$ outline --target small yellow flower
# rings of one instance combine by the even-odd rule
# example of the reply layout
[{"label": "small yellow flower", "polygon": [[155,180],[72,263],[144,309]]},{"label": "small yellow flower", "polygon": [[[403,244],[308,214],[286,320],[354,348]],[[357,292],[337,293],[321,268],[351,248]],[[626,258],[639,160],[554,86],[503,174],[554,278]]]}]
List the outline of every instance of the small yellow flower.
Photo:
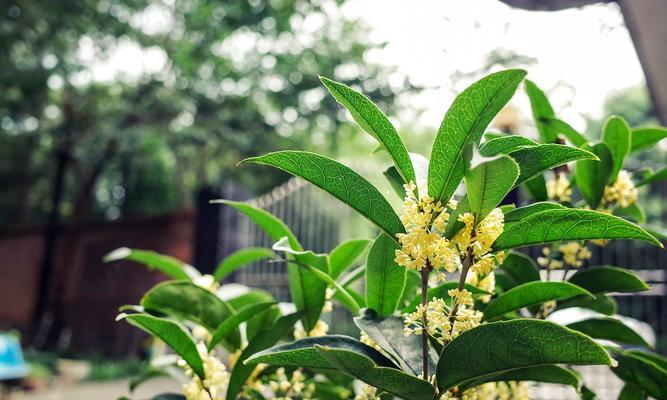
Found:
[{"label": "small yellow flower", "polygon": [[548,196],[549,199],[561,202],[567,202],[571,201],[572,190],[570,186],[570,183],[564,173],[557,173],[555,179],[548,180],[546,184]]},{"label": "small yellow flower", "polygon": [[606,186],[604,190],[603,201],[606,206],[614,205],[623,208],[627,207],[633,204],[637,201],[638,191],[631,179],[630,174],[625,170],[621,170],[616,179],[611,186]]},{"label": "small yellow flower", "polygon": [[560,246],[558,248],[562,255],[564,263],[571,267],[578,268],[582,266],[584,261],[592,257],[592,255],[590,251],[587,247],[582,245],[578,242],[569,242]]},{"label": "small yellow flower", "polygon": [[465,289],[460,291],[457,287],[456,289],[450,289],[447,294],[455,300],[456,304],[463,305],[467,305],[471,306],[475,303],[472,297],[472,293]]},{"label": "small yellow flower", "polygon": [[318,337],[326,335],[329,329],[328,323],[327,325],[323,320],[318,320],[314,328],[310,331],[306,332],[302,324],[299,322],[295,325],[294,330],[294,335],[295,339],[302,339],[308,337]]},{"label": "small yellow flower", "polygon": [[197,343],[197,350],[203,362],[204,372],[204,378],[202,381],[187,364],[184,360],[180,359],[178,363],[185,371],[186,375],[190,378],[189,382],[183,385],[183,393],[187,400],[223,400],[226,393],[229,380],[229,374],[224,364],[216,357],[208,351],[204,342]]}]

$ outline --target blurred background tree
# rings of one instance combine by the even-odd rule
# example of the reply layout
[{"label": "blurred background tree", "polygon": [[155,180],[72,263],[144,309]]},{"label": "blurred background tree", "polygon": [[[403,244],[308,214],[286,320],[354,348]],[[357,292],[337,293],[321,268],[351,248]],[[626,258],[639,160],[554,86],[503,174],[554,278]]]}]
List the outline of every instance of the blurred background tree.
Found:
[{"label": "blurred background tree", "polygon": [[218,185],[222,179],[241,181],[250,192],[262,192],[286,178],[271,170],[233,168],[240,159],[263,152],[313,143],[334,155],[340,150],[341,135],[353,136],[357,132],[337,130],[344,116],[319,86],[318,73],[352,84],[364,81],[362,89],[385,107],[391,107],[395,94],[410,87],[406,79],[386,79],[394,71],[364,61],[367,50],[383,45],[370,40],[365,24],[345,17],[341,1],[256,0],[237,2],[178,0],[147,0],[52,2],[17,0],[4,3],[0,12],[0,91],[0,177],[3,189],[0,207],[0,226],[42,222],[48,217],[73,221],[153,214],[190,206],[196,189],[205,185]]}]

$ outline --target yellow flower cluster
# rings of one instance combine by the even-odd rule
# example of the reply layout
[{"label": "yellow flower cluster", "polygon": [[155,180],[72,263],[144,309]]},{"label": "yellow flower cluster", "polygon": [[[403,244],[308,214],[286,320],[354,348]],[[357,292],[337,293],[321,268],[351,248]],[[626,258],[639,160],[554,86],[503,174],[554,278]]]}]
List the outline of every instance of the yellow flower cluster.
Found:
[{"label": "yellow flower cluster", "polygon": [[508,381],[510,382],[496,382],[486,383],[467,390],[462,393],[458,393],[458,387],[447,392],[440,397],[440,400],[530,400],[530,390],[528,383],[524,382]]},{"label": "yellow flower cluster", "polygon": [[314,328],[310,331],[306,332],[302,324],[299,321],[295,326],[294,331],[294,335],[295,339],[302,339],[308,337],[316,337],[325,336],[328,332],[329,328],[328,324],[319,319]]},{"label": "yellow flower cluster", "polygon": [[365,331],[361,330],[360,335],[360,342],[381,352],[385,352],[384,351],[376,342],[376,341],[371,338]]},{"label": "yellow flower cluster", "polygon": [[208,351],[204,342],[200,342],[197,346],[198,352],[203,362],[204,372],[205,377],[202,381],[187,364],[184,360],[180,359],[178,365],[182,367],[190,379],[189,382],[183,385],[183,394],[187,400],[223,400],[225,397],[229,380],[229,374],[224,364],[216,357]]},{"label": "yellow flower cluster", "polygon": [[565,265],[570,268],[578,268],[582,266],[584,262],[592,257],[592,254],[587,246],[575,241],[576,242],[568,242],[563,244],[558,247],[558,252],[555,256],[549,247],[542,248],[543,257],[538,257],[537,261],[540,266],[545,267],[550,270],[562,269]]},{"label": "yellow flower cluster", "polygon": [[605,206],[609,206],[618,205],[618,207],[624,208],[633,204],[637,201],[638,191],[631,179],[630,174],[625,170],[621,170],[613,184],[605,187],[604,192],[603,199]]},{"label": "yellow flower cluster", "polygon": [[571,201],[572,190],[570,186],[570,183],[565,174],[561,172],[556,174],[555,179],[548,180],[546,183],[547,193],[549,199],[561,202],[567,202]]},{"label": "yellow flower cluster", "polygon": [[307,400],[311,399],[315,391],[315,387],[314,384],[305,385],[305,375],[299,370],[295,370],[289,380],[287,377],[284,368],[279,368],[276,372],[274,379],[269,382],[269,386],[273,393],[275,400],[287,400],[300,399]]},{"label": "yellow flower cluster", "polygon": [[472,213],[467,212],[459,216],[458,220],[462,222],[466,225],[452,238],[453,242],[457,245],[460,252],[464,253],[471,247],[476,260],[492,257],[489,253],[494,242],[502,234],[504,227],[504,216],[500,208],[494,208],[475,228],[475,219]]},{"label": "yellow flower cluster", "polygon": [[[395,261],[403,267],[420,271],[425,267],[428,261],[432,268],[453,272],[457,270],[459,261],[456,251],[448,239],[441,235],[447,224],[449,216],[440,202],[435,203],[433,198],[426,193],[420,193],[419,200],[415,195],[416,186],[412,182],[405,185],[406,195],[403,206],[404,210],[401,219],[407,233],[396,235],[402,248],[396,251]],[[455,204],[450,202],[449,207],[454,208]]]},{"label": "yellow flower cluster", "polygon": [[377,389],[374,387],[367,384],[364,384],[361,389],[360,393],[357,394],[354,398],[354,400],[380,400],[380,398],[377,394]]},{"label": "yellow flower cluster", "polygon": [[404,315],[404,335],[407,336],[411,334],[422,335],[424,331],[423,324],[423,317],[425,312],[428,323],[427,333],[442,344],[451,341],[461,333],[479,325],[482,315],[481,313],[472,309],[472,298],[470,292],[464,290],[460,292],[456,289],[449,294],[457,301],[458,307],[456,315],[453,320],[453,327],[450,319],[451,309],[442,298],[434,298],[428,302],[426,306],[420,304],[415,312]]}]

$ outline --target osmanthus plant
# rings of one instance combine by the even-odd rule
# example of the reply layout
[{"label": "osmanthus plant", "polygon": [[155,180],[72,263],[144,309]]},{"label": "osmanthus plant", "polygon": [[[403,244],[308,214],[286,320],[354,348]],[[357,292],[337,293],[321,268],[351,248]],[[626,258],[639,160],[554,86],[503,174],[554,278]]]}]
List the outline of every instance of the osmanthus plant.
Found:
[{"label": "osmanthus plant", "polygon": [[[373,242],[361,239],[346,241],[325,255],[305,249],[287,226],[276,217],[249,204],[220,200],[251,219],[274,240],[273,255],[286,264],[294,312],[283,316],[278,308],[269,304],[260,317],[256,309],[262,302],[225,300],[225,285],[214,292],[199,287],[216,279],[178,275],[148,292],[139,307],[129,307],[121,317],[163,339],[180,357],[191,378],[184,390],[187,400],[251,398],[316,399],[351,398],[354,388],[358,400],[384,398],[424,399],[517,399],[529,397],[529,381],[571,385],[585,398],[593,397],[571,365],[608,365],[629,384],[626,393],[644,393],[664,399],[665,359],[653,352],[602,346],[596,339],[605,339],[624,344],[645,345],[639,335],[610,319],[564,327],[545,319],[556,301],[559,307],[575,304],[604,304],[607,292],[644,290],[647,285],[631,273],[608,267],[582,270],[565,282],[542,282],[536,265],[527,257],[511,249],[564,242],[623,239],[642,240],[661,247],[660,242],[647,230],[618,216],[574,203],[537,202],[519,207],[499,205],[512,189],[534,182],[548,172],[572,162],[602,163],[599,153],[586,148],[558,143],[538,143],[522,136],[504,136],[501,141],[484,132],[491,121],[514,94],[526,75],[523,70],[508,70],[488,75],[462,92],[450,107],[437,133],[430,158],[408,152],[399,135],[385,115],[362,93],[323,77],[322,83],[363,129],[374,137],[394,162],[384,173],[403,199],[403,209],[399,216],[382,193],[357,172],[330,158],[304,151],[279,151],[243,161],[277,167],[313,183],[358,211],[380,229]],[[331,300],[350,310],[360,331],[360,338],[329,334],[321,319]],[[221,368],[221,348],[233,353],[231,374]],[[146,262],[136,251],[124,250],[112,256]],[[355,260],[366,252],[365,264],[354,269]],[[162,296],[154,296],[161,287],[175,287]],[[363,294],[352,283],[363,278]],[[599,331],[615,332],[613,337],[600,337]],[[230,272],[242,264],[231,263],[224,270]],[[297,339],[279,344],[282,338]],[[363,381],[361,389],[352,381]]]},{"label": "osmanthus plant", "polygon": [[[512,392],[511,399],[525,396],[526,385],[516,382],[536,381],[571,385],[589,397],[578,374],[563,365],[613,365],[609,352],[583,332],[597,329],[578,325],[565,327],[537,318],[523,318],[517,311],[551,301],[569,298],[595,300],[595,292],[587,291],[585,282],[594,282],[615,270],[607,268],[571,282],[539,282],[518,253],[507,253],[510,249],[566,241],[637,239],[661,246],[660,242],[643,228],[609,213],[581,207],[537,203],[514,209],[497,207],[511,190],[569,162],[604,163],[597,151],[556,143],[538,143],[518,135],[480,143],[488,124],[513,95],[526,73],[516,69],[491,74],[466,89],[456,98],[438,130],[429,160],[408,152],[396,130],[381,111],[363,94],[323,77],[323,83],[340,104],[347,108],[360,127],[377,139],[395,163],[384,175],[405,188],[403,213],[398,216],[378,189],[355,171],[327,157],[303,151],[279,151],[243,161],[274,166],[309,181],[351,206],[375,224],[381,232],[369,249],[365,272],[366,296],[357,306],[367,308],[354,320],[362,331],[362,341],[340,336],[312,337],[266,349],[244,361],[248,364],[265,364],[340,371],[370,385],[360,398],[371,398],[386,395],[409,399],[494,398]],[[307,271],[326,275],[325,264],[315,262],[315,255],[290,246],[289,240],[281,240],[278,247],[289,256],[288,262],[307,267]],[[510,259],[517,279],[526,282],[491,300],[494,293],[494,270]],[[394,314],[411,300],[404,301],[414,273],[418,273],[419,291],[416,307],[408,307],[402,317]],[[653,363],[649,381],[655,386],[667,375],[663,368]],[[637,277],[614,275],[620,283],[637,283]],[[615,358],[638,357],[612,351]],[[447,281],[447,274],[458,274],[458,281]],[[643,386],[645,376],[630,383]],[[653,358],[663,360],[653,353],[641,353]],[[457,196],[459,186],[465,190]]]}]

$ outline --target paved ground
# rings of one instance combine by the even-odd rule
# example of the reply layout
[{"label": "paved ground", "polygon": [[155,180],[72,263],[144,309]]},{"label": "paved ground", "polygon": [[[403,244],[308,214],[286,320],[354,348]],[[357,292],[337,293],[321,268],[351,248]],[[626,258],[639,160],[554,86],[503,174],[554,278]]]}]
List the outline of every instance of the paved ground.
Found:
[{"label": "paved ground", "polygon": [[130,396],[128,389],[128,380],[123,380],[95,383],[83,383],[75,385],[65,385],[56,383],[48,390],[35,393],[25,394],[12,394],[8,400],[114,400],[122,396],[126,396],[132,399],[141,400],[149,399],[157,394],[167,392],[180,392],[180,385],[174,381],[168,378],[157,378],[143,384]]}]

